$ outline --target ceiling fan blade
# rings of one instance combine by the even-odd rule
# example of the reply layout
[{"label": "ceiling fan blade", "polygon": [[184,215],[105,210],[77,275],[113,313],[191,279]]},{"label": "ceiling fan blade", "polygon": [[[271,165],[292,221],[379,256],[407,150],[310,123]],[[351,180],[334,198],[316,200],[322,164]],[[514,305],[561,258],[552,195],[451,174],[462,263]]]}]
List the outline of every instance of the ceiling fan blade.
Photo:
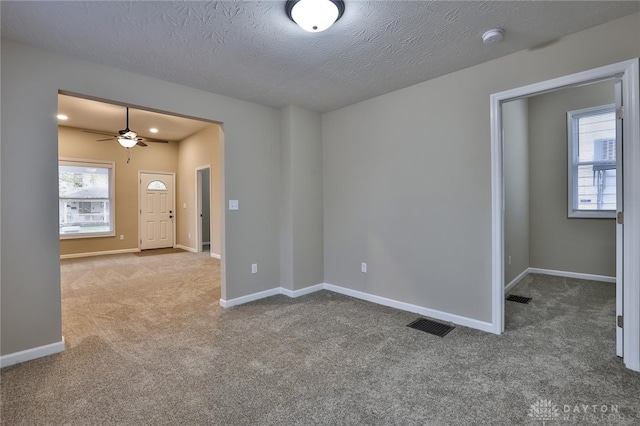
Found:
[{"label": "ceiling fan blade", "polygon": [[138,139],[137,145],[141,147],[146,147],[149,146],[145,143],[139,140]]},{"label": "ceiling fan blade", "polygon": [[169,141],[165,140],[152,139],[148,138],[143,138],[146,142],[161,143],[169,143]]},{"label": "ceiling fan blade", "polygon": [[115,139],[112,136],[111,138],[101,139],[95,140],[98,141],[110,141]]},{"label": "ceiling fan blade", "polygon": [[116,137],[116,136],[110,133],[102,132],[98,131],[86,130],[85,128],[84,132],[90,133],[103,135],[107,136]]}]

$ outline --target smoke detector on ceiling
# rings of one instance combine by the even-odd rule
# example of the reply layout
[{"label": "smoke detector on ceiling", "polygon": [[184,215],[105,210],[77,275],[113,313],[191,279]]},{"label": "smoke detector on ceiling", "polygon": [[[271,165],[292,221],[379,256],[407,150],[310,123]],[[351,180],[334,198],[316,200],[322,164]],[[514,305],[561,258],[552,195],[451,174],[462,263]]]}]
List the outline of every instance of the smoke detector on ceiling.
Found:
[{"label": "smoke detector on ceiling", "polygon": [[503,38],[504,34],[504,30],[500,29],[492,29],[487,31],[482,35],[482,39],[484,44],[494,44],[500,42]]}]

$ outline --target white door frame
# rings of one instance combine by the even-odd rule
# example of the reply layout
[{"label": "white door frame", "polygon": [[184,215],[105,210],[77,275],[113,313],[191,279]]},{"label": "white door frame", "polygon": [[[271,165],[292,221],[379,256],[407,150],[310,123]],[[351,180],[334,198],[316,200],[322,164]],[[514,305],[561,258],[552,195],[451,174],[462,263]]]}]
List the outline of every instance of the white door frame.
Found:
[{"label": "white door frame", "polygon": [[624,203],[621,210],[624,211],[623,242],[624,247],[623,260],[624,364],[631,370],[640,371],[640,263],[636,260],[640,258],[640,102],[639,59],[634,59],[494,94],[490,98],[491,124],[492,217],[492,333],[501,334],[504,330],[504,193],[503,168],[502,103],[564,88],[620,77],[623,83],[623,124],[624,140],[623,169]]},{"label": "white door frame", "polygon": [[[623,183],[624,165],[623,149],[624,143],[624,131],[621,125],[621,120],[616,115],[615,120],[616,154],[616,259],[616,316],[624,315],[623,297],[619,296],[624,294],[624,256],[618,255],[618,253],[624,253],[624,226],[618,223],[617,213],[624,210],[624,187]],[[616,325],[616,355],[620,357],[624,357],[624,330]],[[623,85],[621,80],[615,80],[615,105],[616,109],[621,107],[623,102]]]},{"label": "white door frame", "polygon": [[138,207],[137,211],[138,219],[138,249],[141,250],[142,238],[142,202],[141,179],[141,174],[158,174],[170,176],[172,180],[172,184],[173,192],[172,197],[173,199],[172,204],[173,218],[172,222],[173,230],[173,247],[176,247],[176,198],[176,190],[175,186],[176,180],[176,173],[174,172],[143,170],[138,170]]},{"label": "white door frame", "polygon": [[[211,164],[208,165],[200,166],[195,169],[195,186],[196,184],[195,192],[196,198],[195,196],[196,203],[195,207],[196,251],[198,252],[202,252],[203,239],[202,232],[202,223],[200,220],[200,214],[202,201],[201,192],[202,194],[201,176],[200,172],[203,170],[209,169],[209,188],[211,193]],[[212,235],[213,233],[212,220],[213,210],[211,207],[211,197],[209,197],[210,203],[209,209],[210,215],[209,213],[210,232],[209,239],[211,245],[213,241]],[[212,254],[211,248],[210,244],[210,253]]]}]

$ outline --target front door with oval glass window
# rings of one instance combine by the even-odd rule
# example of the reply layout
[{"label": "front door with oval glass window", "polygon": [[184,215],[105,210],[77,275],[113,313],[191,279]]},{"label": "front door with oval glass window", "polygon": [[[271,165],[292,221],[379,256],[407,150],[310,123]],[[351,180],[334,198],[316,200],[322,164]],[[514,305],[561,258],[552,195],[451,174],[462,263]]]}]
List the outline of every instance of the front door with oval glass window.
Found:
[{"label": "front door with oval glass window", "polygon": [[174,247],[174,220],[175,216],[174,205],[174,178],[173,174],[150,173],[141,172],[140,185],[140,246],[141,250]]}]

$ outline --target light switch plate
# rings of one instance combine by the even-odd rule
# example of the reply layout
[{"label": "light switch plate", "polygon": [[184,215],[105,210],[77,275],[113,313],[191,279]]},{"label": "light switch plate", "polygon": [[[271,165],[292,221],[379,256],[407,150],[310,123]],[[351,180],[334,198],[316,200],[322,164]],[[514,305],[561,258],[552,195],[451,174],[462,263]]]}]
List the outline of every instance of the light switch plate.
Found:
[{"label": "light switch plate", "polygon": [[239,204],[238,200],[229,200],[229,210],[239,210]]}]

